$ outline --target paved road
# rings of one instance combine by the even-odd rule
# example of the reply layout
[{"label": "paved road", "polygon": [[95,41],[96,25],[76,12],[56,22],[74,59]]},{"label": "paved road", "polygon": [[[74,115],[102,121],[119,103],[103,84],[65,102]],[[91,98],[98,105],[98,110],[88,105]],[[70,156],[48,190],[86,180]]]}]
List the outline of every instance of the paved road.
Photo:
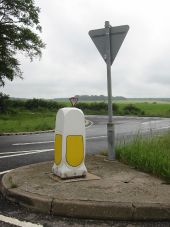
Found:
[{"label": "paved road", "polygon": [[[28,164],[40,162],[49,160],[53,160],[54,133],[44,133],[40,134],[23,135],[3,136],[0,137],[0,172],[6,171],[14,168]],[[144,134],[149,133],[163,132],[170,129],[170,119],[152,118],[125,117],[124,117],[114,117],[115,126],[116,142],[117,143],[121,142],[130,138],[134,135],[138,133]],[[106,126],[107,122],[107,116],[89,116],[86,118],[93,122],[91,126],[86,129],[86,141],[87,139],[86,148],[86,152],[92,154],[101,152],[106,151],[107,147],[107,136],[106,138],[107,130]]]},{"label": "paved road", "polygon": [[[53,160],[54,133],[41,133],[43,134],[24,135],[2,136],[0,138],[0,179],[4,171],[28,164],[40,162],[49,160]],[[42,226],[114,226],[118,227],[123,226],[127,227],[132,226],[134,227],[139,226],[157,226],[161,227],[166,226],[170,226],[170,222],[150,222],[142,223],[122,222],[100,221],[69,219],[46,216],[33,213],[16,205],[14,205],[4,199],[0,193],[0,226],[4,227],[15,226],[34,226],[30,224],[30,222],[37,223],[41,223]],[[170,119],[152,118],[123,117],[122,117],[114,117],[116,137],[116,144],[130,138],[137,133],[145,134],[150,133],[164,132],[170,129]],[[86,118],[93,122],[93,126],[86,128],[86,136],[87,140],[86,149],[86,153],[98,153],[107,149],[107,141],[106,132],[107,116],[89,116]],[[12,215],[12,219],[8,218]],[[28,223],[26,223],[22,221],[27,221]]]}]

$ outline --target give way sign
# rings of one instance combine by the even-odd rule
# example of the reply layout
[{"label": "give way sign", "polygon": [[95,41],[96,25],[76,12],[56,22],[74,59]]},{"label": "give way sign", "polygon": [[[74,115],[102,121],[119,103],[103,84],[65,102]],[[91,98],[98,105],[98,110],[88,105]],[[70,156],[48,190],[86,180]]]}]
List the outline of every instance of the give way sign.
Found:
[{"label": "give way sign", "polygon": [[[122,26],[110,27],[109,31],[110,39],[110,64],[112,65],[113,62],[122,44],[129,29],[129,27],[128,25],[124,25]],[[107,50],[106,37],[107,33],[105,28],[101,29],[91,30],[89,32],[89,35],[97,48],[101,55],[105,61],[106,62],[107,57],[106,48]]]}]

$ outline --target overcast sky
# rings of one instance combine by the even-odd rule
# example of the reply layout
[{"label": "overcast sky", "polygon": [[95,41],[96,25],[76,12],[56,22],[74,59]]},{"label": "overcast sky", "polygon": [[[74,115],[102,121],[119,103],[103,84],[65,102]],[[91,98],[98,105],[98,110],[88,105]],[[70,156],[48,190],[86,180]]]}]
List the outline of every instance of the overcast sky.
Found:
[{"label": "overcast sky", "polygon": [[90,38],[88,34],[88,30],[103,28],[106,20],[108,20],[112,26],[116,26],[128,24],[130,29],[112,66],[112,92],[113,96],[137,97],[170,97],[170,0],[83,0],[35,0],[37,6],[41,7],[40,20],[43,30],[41,36],[46,45],[46,49],[43,50],[43,54],[40,60],[36,59],[31,63],[28,59],[23,56],[20,59],[24,80],[16,79],[12,82],[7,81],[5,86],[3,92],[13,97],[38,98],[46,98],[67,97],[84,94],[91,95],[107,95],[106,65],[104,61]]}]

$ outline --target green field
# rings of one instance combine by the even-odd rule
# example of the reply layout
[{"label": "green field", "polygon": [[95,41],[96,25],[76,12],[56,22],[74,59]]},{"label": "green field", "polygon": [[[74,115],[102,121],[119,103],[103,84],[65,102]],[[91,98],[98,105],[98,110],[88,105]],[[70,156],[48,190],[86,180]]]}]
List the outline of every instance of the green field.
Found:
[{"label": "green field", "polygon": [[[170,103],[160,102],[161,103],[155,102],[151,102],[153,103],[147,102],[139,102],[135,103],[136,102],[132,103],[131,104],[135,106],[141,110],[144,111],[144,116],[153,116],[157,117],[155,116],[164,117],[170,117]],[[120,111],[121,112],[125,106],[126,106],[130,103],[124,102],[120,102],[115,104],[118,104]]]}]

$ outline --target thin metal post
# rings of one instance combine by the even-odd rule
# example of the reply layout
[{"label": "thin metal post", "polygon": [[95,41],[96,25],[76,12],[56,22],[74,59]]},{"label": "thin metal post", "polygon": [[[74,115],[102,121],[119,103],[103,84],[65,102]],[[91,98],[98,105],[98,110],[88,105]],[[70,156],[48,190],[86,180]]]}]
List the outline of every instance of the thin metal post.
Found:
[{"label": "thin metal post", "polygon": [[108,99],[108,121],[107,128],[108,146],[108,160],[114,160],[115,158],[115,151],[114,146],[115,142],[114,133],[114,125],[112,119],[112,113],[113,115],[112,106],[112,91],[111,74],[111,60],[110,43],[110,26],[109,21],[105,21],[106,40],[106,54],[107,72],[107,81]]}]

